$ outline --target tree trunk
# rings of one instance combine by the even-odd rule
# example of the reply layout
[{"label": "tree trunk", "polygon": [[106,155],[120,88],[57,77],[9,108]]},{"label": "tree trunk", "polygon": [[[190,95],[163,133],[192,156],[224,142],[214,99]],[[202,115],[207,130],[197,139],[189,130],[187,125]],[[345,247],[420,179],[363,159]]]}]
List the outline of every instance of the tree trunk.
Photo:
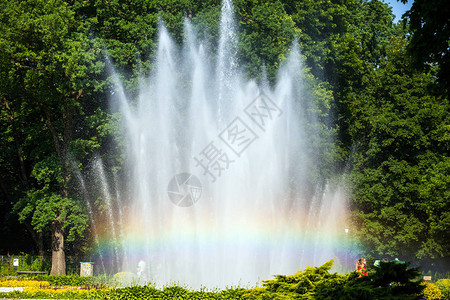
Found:
[{"label": "tree trunk", "polygon": [[[68,157],[68,153],[69,145],[72,140],[73,130],[73,120],[75,109],[73,104],[66,102],[70,99],[62,98],[61,100],[67,104],[62,110],[63,130],[62,136],[53,122],[55,117],[50,109],[32,97],[30,97],[34,103],[40,107],[46,119],[48,127],[52,137],[56,153],[61,163],[61,171],[62,183],[60,189],[61,196],[65,197],[69,197],[70,163]],[[57,217],[52,223],[52,267],[50,275],[65,275],[66,271],[64,245],[63,227],[65,220],[61,220]],[[80,98],[83,93],[82,89],[72,92],[75,102]]]},{"label": "tree trunk", "polygon": [[64,242],[64,237],[63,233],[62,222],[55,220],[52,224],[52,266],[51,270],[50,275],[66,275],[66,265],[65,261]]}]

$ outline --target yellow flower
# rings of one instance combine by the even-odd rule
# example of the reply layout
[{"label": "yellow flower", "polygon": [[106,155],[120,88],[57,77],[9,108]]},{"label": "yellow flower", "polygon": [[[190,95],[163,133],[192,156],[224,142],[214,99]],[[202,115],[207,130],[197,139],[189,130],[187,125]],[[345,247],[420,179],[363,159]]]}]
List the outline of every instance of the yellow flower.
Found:
[{"label": "yellow flower", "polygon": [[428,282],[423,282],[420,284],[425,286],[425,288],[423,291],[423,295],[425,299],[440,299],[442,298],[442,294],[441,291],[438,286],[432,283]]},{"label": "yellow flower", "polygon": [[30,280],[7,280],[3,281],[0,281],[0,287],[46,287],[50,286],[50,283],[46,281]]},{"label": "yellow flower", "polygon": [[109,288],[97,289],[93,289],[95,288],[89,289],[84,289],[76,287],[49,287],[45,288],[29,287],[31,288],[26,288],[22,291],[24,292],[33,293],[42,292],[52,294],[56,294],[68,292],[77,293],[85,293],[93,291],[102,290],[106,290]]}]

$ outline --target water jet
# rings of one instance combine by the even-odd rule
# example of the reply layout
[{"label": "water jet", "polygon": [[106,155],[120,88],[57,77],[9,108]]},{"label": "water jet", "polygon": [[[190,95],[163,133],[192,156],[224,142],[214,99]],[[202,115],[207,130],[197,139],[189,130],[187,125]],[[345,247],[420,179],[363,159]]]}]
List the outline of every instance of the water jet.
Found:
[{"label": "water jet", "polygon": [[[276,82],[272,85],[245,77],[237,62],[237,34],[234,24],[232,2],[227,0],[223,3],[219,46],[216,56],[209,53],[197,39],[189,20],[185,25],[185,44],[180,48],[175,44],[166,28],[161,24],[154,72],[143,81],[136,103],[126,97],[120,80],[116,79],[117,91],[112,98],[119,103],[126,142],[127,200],[126,209],[120,210],[120,221],[108,220],[110,240],[120,241],[120,246],[112,246],[110,253],[118,258],[103,254],[101,258],[117,260],[116,270],[133,271],[140,260],[147,263],[148,279],[158,285],[176,282],[193,287],[222,287],[239,284],[255,284],[276,274],[291,274],[308,265],[318,265],[341,255],[346,217],[346,199],[342,189],[329,187],[325,180],[312,180],[311,171],[318,162],[311,145],[314,132],[313,127],[320,121],[311,108],[314,104],[306,90],[302,71],[303,65],[298,47],[294,44],[285,62],[281,63]],[[108,202],[114,193],[107,188],[104,192]],[[97,166],[103,179],[100,162]]]}]

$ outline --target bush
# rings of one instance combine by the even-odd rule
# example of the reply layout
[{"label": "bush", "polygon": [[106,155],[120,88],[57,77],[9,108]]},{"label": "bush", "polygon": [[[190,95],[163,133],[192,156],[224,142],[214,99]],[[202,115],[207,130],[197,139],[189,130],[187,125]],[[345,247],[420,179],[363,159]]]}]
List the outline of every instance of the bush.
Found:
[{"label": "bush", "polygon": [[220,299],[234,300],[243,299],[239,293],[239,289],[229,289],[215,292],[201,291],[190,291],[184,287],[176,286],[165,287],[162,291],[149,285],[145,286],[136,286],[138,285],[124,288],[113,289],[109,291],[99,291],[96,296],[99,298],[114,300],[153,299],[200,299],[204,300],[211,299],[211,300]]},{"label": "bush", "polygon": [[439,288],[442,294],[442,297],[445,299],[450,299],[450,279],[441,279],[437,281],[436,284]]},{"label": "bush", "polygon": [[49,282],[53,286],[80,286],[97,285],[99,284],[103,285],[112,282],[111,277],[105,276],[99,276],[81,277],[78,275],[53,276],[49,275],[36,275],[32,278],[39,280],[44,280]]},{"label": "bush", "polygon": [[2,265],[0,271],[0,275],[5,276],[7,276],[18,275],[14,269],[13,267],[8,267],[8,265]]},{"label": "bush", "polygon": [[413,295],[420,295],[425,287],[420,283],[423,281],[419,280],[421,274],[418,268],[408,268],[410,264],[409,262],[404,263],[400,263],[397,261],[381,261],[378,267],[372,268],[373,272],[370,274],[370,278],[374,287],[382,287],[390,294],[397,297],[403,297],[407,298]]},{"label": "bush", "polygon": [[[49,272],[51,268],[51,260],[45,258],[41,256],[33,256],[29,254],[24,254],[22,252],[20,256],[16,256],[16,255],[8,257],[3,257],[3,263],[0,267],[0,275],[7,276],[14,275],[18,275],[13,264],[13,259],[19,259],[19,266],[17,267],[17,271],[44,271]],[[9,262],[5,261],[9,260]]]},{"label": "bush", "polygon": [[41,267],[41,263],[40,265],[39,259],[35,259],[32,263],[31,268],[32,271],[40,271]]},{"label": "bush", "polygon": [[368,299],[415,299],[422,291],[424,287],[420,285],[421,281],[416,279],[419,273],[417,269],[408,269],[409,264],[406,263],[400,264],[396,262],[382,262],[379,267],[374,268],[370,271],[369,276],[359,277],[358,272],[353,272],[343,275],[329,272],[334,261],[330,261],[319,267],[307,267],[304,272],[300,271],[293,275],[276,275],[274,280],[268,280],[263,282],[263,288],[259,288],[244,290],[241,294],[244,299],[260,300],[269,299],[355,299],[359,300]]},{"label": "bush", "polygon": [[441,291],[438,286],[432,283],[426,282],[420,283],[425,287],[423,290],[422,294],[424,298],[429,300],[436,299],[440,299],[442,298],[442,294]]},{"label": "bush", "polygon": [[[197,299],[246,299],[255,300],[278,299],[350,299],[366,300],[373,299],[418,299],[420,294],[430,299],[438,296],[436,286],[423,283],[417,279],[418,269],[409,269],[407,263],[400,264],[396,262],[383,262],[377,267],[369,270],[368,276],[360,277],[357,271],[345,274],[329,273],[334,261],[330,261],[319,267],[307,267],[304,271],[300,271],[293,275],[276,275],[274,279],[263,281],[263,287],[251,289],[236,288],[219,291],[191,291],[184,287],[176,286],[165,287],[161,290],[150,285],[140,286],[136,285],[123,288],[113,288],[109,290],[94,290],[90,288],[98,288],[98,284],[102,283],[99,288],[104,288],[103,283],[112,283],[132,277],[131,273],[119,273],[113,277],[103,277],[58,276],[38,275],[33,278],[49,281],[52,286],[82,286],[89,291],[85,293],[76,293],[73,289],[68,291],[62,290],[55,292],[38,290],[34,293],[20,292],[7,293],[2,296],[13,298],[35,298],[92,299]],[[450,288],[450,280],[442,280],[437,283]]]},{"label": "bush", "polygon": [[30,268],[32,263],[32,256],[28,254],[26,254],[23,260],[23,268],[26,269]]}]

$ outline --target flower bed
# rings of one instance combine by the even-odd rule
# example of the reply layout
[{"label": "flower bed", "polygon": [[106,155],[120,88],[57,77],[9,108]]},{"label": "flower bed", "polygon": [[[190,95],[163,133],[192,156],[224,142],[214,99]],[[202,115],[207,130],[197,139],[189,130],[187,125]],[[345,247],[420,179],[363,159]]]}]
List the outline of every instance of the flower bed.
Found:
[{"label": "flower bed", "polygon": [[42,287],[49,287],[50,285],[51,284],[47,281],[33,280],[1,280],[0,283],[0,287],[31,287],[35,288]]},{"label": "flower bed", "polygon": [[0,287],[21,288],[20,290],[15,290],[7,292],[0,296],[11,298],[17,298],[40,299],[44,298],[49,299],[99,299],[100,293],[108,290],[108,287],[103,285],[68,286],[51,286],[48,281],[32,280],[4,280],[0,282]]},{"label": "flower bed", "polygon": [[94,288],[72,287],[28,287],[23,289],[23,292],[28,293],[40,293],[38,292],[53,294],[59,294],[68,292],[80,294],[81,293],[87,293],[89,292],[103,290],[101,291],[108,290],[108,288],[106,287],[98,289]]},{"label": "flower bed", "polygon": [[[14,286],[21,291],[7,292],[0,296],[9,298],[48,299],[107,299],[111,300],[166,299],[203,299],[222,299],[233,300],[248,299],[252,300],[263,299],[323,299],[327,298],[340,299],[429,299],[439,298],[446,295],[443,289],[449,285],[448,279],[440,280],[437,284],[423,283],[419,278],[417,269],[408,269],[408,264],[398,264],[394,262],[386,262],[375,268],[369,269],[368,276],[360,277],[356,271],[345,274],[329,273],[333,262],[331,261],[319,267],[307,267],[304,271],[300,271],[293,275],[276,275],[274,279],[264,281],[262,287],[252,288],[229,288],[225,290],[208,291],[204,289],[194,291],[178,286],[167,286],[160,289],[150,284],[143,286],[135,285],[119,288],[112,282],[110,289],[102,283],[92,284],[72,284],[86,282],[84,278],[70,277],[53,277],[47,276],[48,281],[44,280],[10,280],[0,281],[1,286]],[[88,282],[99,282],[105,278],[90,278]],[[63,281],[70,284],[56,284]],[[440,285],[443,290],[441,295]]]}]

